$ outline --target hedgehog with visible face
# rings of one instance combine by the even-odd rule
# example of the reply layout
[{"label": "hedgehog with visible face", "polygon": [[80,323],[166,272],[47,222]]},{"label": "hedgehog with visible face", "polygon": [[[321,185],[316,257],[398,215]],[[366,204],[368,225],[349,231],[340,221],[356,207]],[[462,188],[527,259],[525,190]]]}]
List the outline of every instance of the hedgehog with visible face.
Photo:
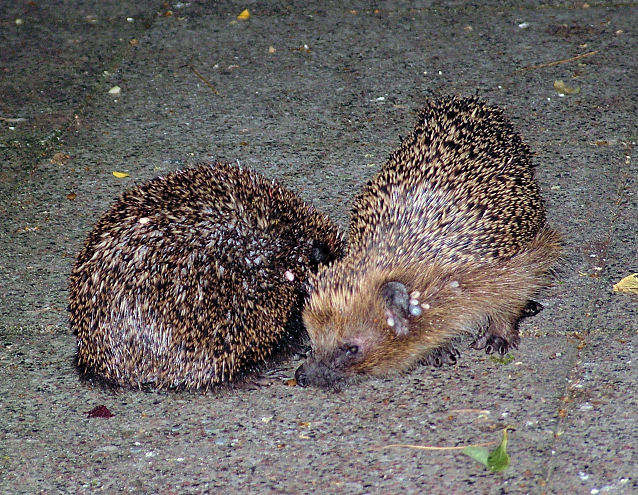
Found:
[{"label": "hedgehog with visible face", "polygon": [[343,244],[341,232],[332,222],[291,191],[251,171],[223,163],[204,164],[167,175],[128,190],[99,220],[80,252],[70,278],[70,323],[77,336],[77,364],[82,376],[107,385],[156,390],[182,389],[207,390],[220,385],[238,383],[268,364],[297,350],[305,337],[301,317],[307,275],[340,256]]},{"label": "hedgehog with visible face", "polygon": [[352,205],[347,248],[343,259],[321,269],[310,280],[310,296],[303,310],[303,320],[311,340],[312,353],[296,374],[298,384],[337,387],[340,382],[367,375],[383,376],[410,369],[422,361],[436,365],[456,363],[458,352],[450,343],[464,333],[478,335],[472,347],[502,354],[519,343],[517,320],[541,309],[532,299],[549,283],[551,270],[561,251],[560,235],[546,224],[544,208],[530,162],[530,152],[501,111],[474,98],[446,97],[429,102],[420,114],[417,125],[377,175],[369,181]]}]

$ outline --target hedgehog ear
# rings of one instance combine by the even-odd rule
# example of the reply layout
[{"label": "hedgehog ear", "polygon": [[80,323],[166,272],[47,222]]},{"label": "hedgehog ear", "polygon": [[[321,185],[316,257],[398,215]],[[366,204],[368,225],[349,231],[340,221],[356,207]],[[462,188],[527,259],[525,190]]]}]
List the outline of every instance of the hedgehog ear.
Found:
[{"label": "hedgehog ear", "polygon": [[382,285],[380,291],[385,307],[385,315],[387,323],[394,331],[397,336],[406,336],[409,332],[409,318],[412,316],[410,312],[410,298],[407,288],[403,283],[396,281],[391,281]]}]

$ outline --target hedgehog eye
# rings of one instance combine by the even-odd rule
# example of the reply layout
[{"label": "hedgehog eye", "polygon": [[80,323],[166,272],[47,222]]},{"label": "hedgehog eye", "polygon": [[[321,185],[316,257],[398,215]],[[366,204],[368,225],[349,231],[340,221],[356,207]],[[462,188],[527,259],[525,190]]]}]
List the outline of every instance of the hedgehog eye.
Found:
[{"label": "hedgehog eye", "polygon": [[346,348],[345,353],[347,357],[354,357],[358,353],[359,349],[357,345],[351,345]]}]

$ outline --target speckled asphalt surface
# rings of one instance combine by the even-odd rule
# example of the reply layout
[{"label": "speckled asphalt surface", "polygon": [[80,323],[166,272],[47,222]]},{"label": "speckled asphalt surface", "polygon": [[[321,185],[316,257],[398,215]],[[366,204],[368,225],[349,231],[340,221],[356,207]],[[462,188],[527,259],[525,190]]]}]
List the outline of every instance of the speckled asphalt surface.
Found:
[{"label": "speckled asphalt surface", "polygon": [[[638,131],[638,4],[634,2],[488,2],[472,5],[460,1],[352,3],[264,2],[144,2],[2,2],[0,26],[0,493],[160,493],[358,493],[638,494],[638,376],[635,353],[638,346],[637,296],[612,293],[612,284],[638,269],[638,160],[635,147]],[[546,309],[522,324],[522,342],[509,364],[498,364],[479,352],[464,351],[457,367],[435,370],[423,367],[401,377],[365,381],[337,393],[289,386],[283,380],[263,389],[207,394],[110,393],[79,382],[72,366],[75,341],[66,319],[66,281],[74,258],[92,224],[125,187],[208,158],[238,161],[290,186],[345,226],[350,199],[412,128],[416,112],[428,96],[449,93],[480,96],[504,108],[533,150],[550,220],[566,237],[565,259],[556,285],[541,299]],[[510,468],[493,474],[456,450],[418,450],[393,444],[450,447],[497,441],[506,425],[513,427],[509,438]],[[103,403],[115,414],[111,419],[87,418],[86,412]],[[581,92],[560,97],[553,85],[559,79]],[[252,13],[248,21],[235,20],[245,7]],[[115,179],[112,171],[128,172],[131,178]],[[284,375],[291,376],[297,363],[290,362]]]}]

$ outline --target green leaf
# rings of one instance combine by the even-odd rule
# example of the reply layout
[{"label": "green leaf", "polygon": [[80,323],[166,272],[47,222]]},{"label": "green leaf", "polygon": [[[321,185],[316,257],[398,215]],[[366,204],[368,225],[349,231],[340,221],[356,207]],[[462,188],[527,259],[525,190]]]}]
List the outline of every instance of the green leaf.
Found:
[{"label": "green leaf", "polygon": [[514,360],[514,357],[510,354],[507,355],[502,357],[498,356],[494,356],[494,355],[490,356],[490,360],[493,362],[498,363],[496,364],[506,365],[510,363]]},{"label": "green leaf", "polygon": [[490,453],[488,449],[484,447],[479,447],[469,446],[464,448],[462,452],[478,462],[482,464],[488,468],[488,460]]},{"label": "green leaf", "polygon": [[500,472],[506,470],[510,463],[510,458],[506,451],[507,445],[507,427],[503,431],[503,438],[499,446],[490,453],[487,460],[487,466],[491,471],[496,472]]},{"label": "green leaf", "polygon": [[506,451],[507,445],[507,427],[503,431],[503,437],[501,443],[495,449],[490,452],[487,448],[470,446],[466,447],[462,452],[485,466],[493,472],[500,472],[506,470],[510,463],[510,458]]}]

